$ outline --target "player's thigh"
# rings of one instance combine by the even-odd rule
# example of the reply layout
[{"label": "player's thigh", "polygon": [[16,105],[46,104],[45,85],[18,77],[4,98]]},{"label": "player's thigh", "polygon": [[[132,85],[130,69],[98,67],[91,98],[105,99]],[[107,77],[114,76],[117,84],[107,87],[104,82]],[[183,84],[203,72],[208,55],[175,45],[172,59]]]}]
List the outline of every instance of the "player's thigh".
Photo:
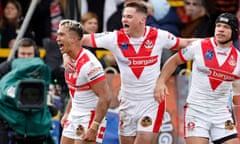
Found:
[{"label": "player's thigh", "polygon": [[74,139],[69,138],[64,136],[61,137],[61,142],[59,143],[64,144],[74,144]]},{"label": "player's thigh", "polygon": [[121,134],[120,139],[120,144],[134,144],[135,138],[137,137],[133,136],[122,136]]},{"label": "player's thigh", "polygon": [[233,138],[235,139],[231,139],[224,142],[224,144],[239,144],[240,142],[238,138]]},{"label": "player's thigh", "polygon": [[198,137],[190,136],[192,137],[189,137],[185,138],[185,140],[186,144],[209,144],[209,139],[208,138]]},{"label": "player's thigh", "polygon": [[158,139],[158,133],[148,132],[144,132],[138,131],[137,134],[134,144],[157,144],[158,142],[157,137]]}]

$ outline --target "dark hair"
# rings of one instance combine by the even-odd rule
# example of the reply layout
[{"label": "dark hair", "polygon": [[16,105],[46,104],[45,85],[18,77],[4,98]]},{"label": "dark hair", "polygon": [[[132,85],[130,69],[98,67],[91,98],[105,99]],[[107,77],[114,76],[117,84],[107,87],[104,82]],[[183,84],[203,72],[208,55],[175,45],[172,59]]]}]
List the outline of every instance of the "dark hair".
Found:
[{"label": "dark hair", "polygon": [[17,58],[18,48],[21,47],[29,47],[33,46],[34,48],[34,55],[35,57],[39,57],[40,56],[38,47],[37,46],[35,42],[35,41],[30,38],[22,38],[18,40],[17,43],[17,49],[15,53],[15,58]]},{"label": "dark hair", "polygon": [[11,3],[12,4],[15,6],[18,11],[18,15],[17,19],[13,20],[15,21],[10,21],[6,18],[4,14],[2,14],[0,22],[0,29],[4,29],[5,28],[7,24],[13,25],[14,27],[19,28],[19,18],[21,17],[22,13],[22,8],[20,3],[16,0],[8,0],[4,6],[3,10],[6,8],[7,4]]},{"label": "dark hair", "polygon": [[146,5],[142,2],[131,2],[127,3],[124,7],[124,8],[129,7],[135,8],[137,12],[139,12],[143,13],[147,15],[148,13],[148,9]]},{"label": "dark hair", "polygon": [[224,13],[223,13],[218,16],[215,22],[216,23],[224,23],[230,25],[230,26],[232,30],[232,35],[231,40],[236,41],[238,38],[238,19],[234,14],[230,13],[226,13],[228,12]]}]

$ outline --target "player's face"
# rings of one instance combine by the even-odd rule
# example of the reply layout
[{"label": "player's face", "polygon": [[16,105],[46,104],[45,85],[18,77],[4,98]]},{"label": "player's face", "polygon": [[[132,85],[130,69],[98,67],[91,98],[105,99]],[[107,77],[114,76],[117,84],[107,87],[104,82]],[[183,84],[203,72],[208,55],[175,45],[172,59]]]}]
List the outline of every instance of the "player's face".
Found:
[{"label": "player's face", "polygon": [[17,57],[20,58],[32,58],[35,56],[34,53],[35,55],[34,48],[33,46],[26,47],[20,46],[18,49]]},{"label": "player's face", "polygon": [[142,24],[142,23],[146,24],[145,23],[146,16],[143,14],[139,12],[136,12],[136,9],[131,7],[126,7],[123,12],[122,15],[122,23],[124,30],[127,33],[125,34],[131,35],[133,33],[137,33],[135,32],[139,30],[138,29]]},{"label": "player's face", "polygon": [[215,36],[216,40],[220,43],[223,43],[231,39],[232,34],[232,30],[230,26],[230,25],[223,23],[216,23],[215,30]]},{"label": "player's face", "polygon": [[68,53],[70,51],[69,48],[71,44],[71,36],[69,30],[69,28],[65,26],[60,26],[57,33],[57,38],[56,40],[59,46],[61,53]]}]

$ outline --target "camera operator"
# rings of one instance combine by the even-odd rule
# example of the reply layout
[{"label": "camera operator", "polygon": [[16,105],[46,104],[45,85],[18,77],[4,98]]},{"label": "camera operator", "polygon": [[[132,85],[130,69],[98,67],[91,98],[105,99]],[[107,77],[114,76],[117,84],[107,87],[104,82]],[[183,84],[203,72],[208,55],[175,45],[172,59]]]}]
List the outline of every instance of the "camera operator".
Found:
[{"label": "camera operator", "polygon": [[[23,38],[18,41],[18,46],[17,50],[15,54],[15,58],[28,58],[39,57],[39,51],[35,43],[32,39],[28,38]],[[12,67],[11,69],[12,60],[8,61],[5,61],[1,63],[0,64],[0,79],[6,74],[11,71]]]},{"label": "camera operator", "polygon": [[[39,58],[34,58],[39,56],[39,51],[35,43],[32,39],[28,38],[23,38],[18,41],[18,47],[15,55],[15,59],[8,61],[6,61],[0,64],[0,81],[1,85],[0,92],[0,144],[8,144],[12,142],[19,144],[25,143],[43,144],[50,137],[49,133],[51,126],[51,114],[45,102],[42,107],[38,109],[24,108],[26,109],[20,109],[16,106],[14,97],[9,97],[8,92],[10,88],[6,90],[4,89],[11,84],[15,86],[14,84],[22,79],[26,80],[29,76],[34,79],[40,79],[45,80],[44,87],[46,88],[50,82],[51,73],[50,70],[44,62]],[[39,75],[33,77],[34,73],[38,73]],[[34,91],[30,93],[34,95]],[[11,136],[8,134],[12,132]],[[22,72],[18,72],[19,69]],[[39,73],[38,68],[41,72]]]}]

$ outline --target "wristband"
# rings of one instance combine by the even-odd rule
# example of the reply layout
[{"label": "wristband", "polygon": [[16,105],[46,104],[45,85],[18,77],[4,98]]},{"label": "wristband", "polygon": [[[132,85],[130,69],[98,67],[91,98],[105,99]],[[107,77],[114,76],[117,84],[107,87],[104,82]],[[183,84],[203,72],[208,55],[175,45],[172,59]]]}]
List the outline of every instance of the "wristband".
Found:
[{"label": "wristband", "polygon": [[92,129],[96,131],[98,130],[100,123],[95,121],[93,121],[90,127]]}]

